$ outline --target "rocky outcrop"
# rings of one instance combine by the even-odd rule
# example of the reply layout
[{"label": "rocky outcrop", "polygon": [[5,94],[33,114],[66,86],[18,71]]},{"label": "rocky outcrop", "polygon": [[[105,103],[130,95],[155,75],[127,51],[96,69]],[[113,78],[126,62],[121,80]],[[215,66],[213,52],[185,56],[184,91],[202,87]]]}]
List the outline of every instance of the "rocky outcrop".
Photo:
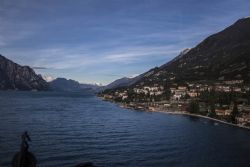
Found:
[{"label": "rocky outcrop", "polygon": [[6,90],[10,89],[17,90],[48,90],[49,86],[48,84],[41,76],[36,74],[33,69],[28,66],[22,66],[15,63],[1,55],[0,56],[0,90]]}]

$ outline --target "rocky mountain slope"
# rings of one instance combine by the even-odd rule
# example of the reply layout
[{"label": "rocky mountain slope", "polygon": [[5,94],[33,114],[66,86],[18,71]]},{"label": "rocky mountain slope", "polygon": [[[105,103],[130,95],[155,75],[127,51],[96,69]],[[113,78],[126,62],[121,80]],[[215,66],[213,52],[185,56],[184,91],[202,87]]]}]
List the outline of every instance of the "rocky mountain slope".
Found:
[{"label": "rocky mountain slope", "polygon": [[10,89],[21,90],[48,90],[49,86],[48,84],[41,76],[36,74],[33,69],[28,66],[22,66],[15,63],[1,55],[0,56],[0,90],[6,90]]}]

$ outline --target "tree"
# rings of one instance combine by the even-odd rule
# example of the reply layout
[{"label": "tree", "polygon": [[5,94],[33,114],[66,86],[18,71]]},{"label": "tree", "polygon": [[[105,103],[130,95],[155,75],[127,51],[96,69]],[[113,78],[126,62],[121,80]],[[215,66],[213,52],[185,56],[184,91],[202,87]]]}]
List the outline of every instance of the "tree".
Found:
[{"label": "tree", "polygon": [[169,88],[165,90],[164,93],[166,100],[169,100],[171,96],[171,92]]},{"label": "tree", "polygon": [[232,111],[230,116],[231,118],[231,122],[236,124],[237,122],[236,118],[239,114],[238,107],[237,108],[237,104],[238,103],[234,102],[233,111]]},{"label": "tree", "polygon": [[215,110],[215,105],[214,100],[212,100],[209,107],[210,107],[210,111],[208,116],[214,118],[217,116]]},{"label": "tree", "polygon": [[199,102],[197,101],[191,101],[189,104],[188,111],[191,113],[199,113],[200,110],[199,106]]},{"label": "tree", "polygon": [[168,100],[169,100],[171,96],[170,85],[167,80],[166,82],[165,80],[164,87],[164,94],[163,94],[165,99]]}]

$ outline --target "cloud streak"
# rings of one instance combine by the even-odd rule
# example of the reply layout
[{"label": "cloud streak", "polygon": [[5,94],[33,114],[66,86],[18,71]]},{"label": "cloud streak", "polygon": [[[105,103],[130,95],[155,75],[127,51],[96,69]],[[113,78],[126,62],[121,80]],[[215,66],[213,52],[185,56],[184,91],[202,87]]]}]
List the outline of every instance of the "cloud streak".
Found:
[{"label": "cloud streak", "polygon": [[108,0],[104,2],[95,0],[87,1],[74,1],[74,3],[62,0],[58,1],[51,1],[47,0],[41,1],[35,1],[27,0],[15,2],[7,0],[2,0],[0,3],[0,42],[1,54],[23,65],[28,65],[33,66],[35,70],[44,73],[50,73],[54,76],[59,76],[72,78],[84,82],[98,82],[107,83],[114,79],[144,72],[150,68],[165,63],[175,57],[182,49],[193,47],[206,37],[225,28],[241,17],[249,15],[250,1],[246,0],[224,0],[220,1],[214,0],[207,0],[203,1],[193,0],[186,1],[176,0],[165,0],[145,1],[129,0],[125,2]]},{"label": "cloud streak", "polygon": [[44,70],[49,68],[43,67],[35,67],[37,66],[31,68],[41,70]]}]

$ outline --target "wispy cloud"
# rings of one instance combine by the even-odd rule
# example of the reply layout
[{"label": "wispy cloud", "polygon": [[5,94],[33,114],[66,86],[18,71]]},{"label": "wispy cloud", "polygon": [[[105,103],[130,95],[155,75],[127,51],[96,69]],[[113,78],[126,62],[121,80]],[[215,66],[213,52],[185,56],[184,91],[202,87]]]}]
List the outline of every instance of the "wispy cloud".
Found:
[{"label": "wispy cloud", "polygon": [[49,68],[46,67],[39,67],[35,66],[31,68],[36,69],[42,70],[47,69]]},{"label": "wispy cloud", "polygon": [[[14,56],[18,55],[20,58],[20,63],[23,64],[29,59],[30,65],[37,69],[45,69],[49,68],[54,69],[61,69],[74,68],[84,66],[90,66],[95,64],[99,64],[120,63],[124,64],[140,62],[142,60],[146,58],[166,57],[168,56],[173,57],[173,55],[177,55],[182,48],[179,48],[179,46],[171,45],[165,46],[121,46],[115,49],[110,48],[109,50],[104,52],[100,51],[96,53],[95,50],[83,49],[83,46],[68,48],[61,47],[61,48],[40,49],[28,50],[16,50],[16,52],[9,52],[11,53],[6,52],[6,55],[10,56]],[[36,55],[33,57],[30,55]]]},{"label": "wispy cloud", "polygon": [[171,57],[175,55],[180,52],[180,50],[179,46],[172,45],[168,45],[166,46],[140,46],[135,47],[131,46],[128,48],[119,48],[119,50],[117,51],[111,51],[110,53],[106,53],[104,57],[104,60],[108,62],[112,62],[127,63],[131,63],[142,60],[146,58],[155,58],[161,56],[161,57],[165,56],[164,57],[170,56]]},{"label": "wispy cloud", "polygon": [[228,26],[241,17],[249,15],[250,0],[223,0],[219,1],[215,0],[204,1],[192,0],[192,2],[175,0],[136,1],[132,0],[115,2],[107,0],[106,2],[96,0],[86,1],[77,0],[73,3],[68,1],[58,0],[52,1],[48,0],[40,1],[34,1],[30,0],[18,1],[0,0],[0,43],[1,53],[14,61],[23,65],[30,65],[35,69],[42,73],[53,73],[53,76],[68,76],[83,81],[85,78],[89,82],[97,81],[106,83],[116,78],[127,76],[143,72],[154,66],[163,64],[176,56],[183,49],[193,47],[206,37]]}]

